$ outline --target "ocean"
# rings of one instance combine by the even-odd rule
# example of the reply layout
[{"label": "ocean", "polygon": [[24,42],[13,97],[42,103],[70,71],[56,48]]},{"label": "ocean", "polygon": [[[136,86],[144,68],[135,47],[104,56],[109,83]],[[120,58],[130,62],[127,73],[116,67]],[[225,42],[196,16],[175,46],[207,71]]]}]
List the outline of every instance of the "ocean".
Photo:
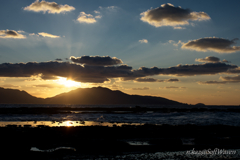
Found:
[{"label": "ocean", "polygon": [[[55,108],[59,111],[55,114],[34,113],[26,114],[16,114],[8,113],[0,114],[0,125],[2,126],[12,124],[17,124],[27,125],[31,124],[36,126],[41,120],[41,125],[48,125],[51,123],[55,127],[57,122],[62,122],[61,126],[67,121],[73,121],[72,123],[80,121],[85,121],[85,125],[87,125],[87,122],[91,122],[91,124],[100,125],[99,122],[109,124],[107,125],[123,123],[128,124],[153,124],[160,125],[164,124],[173,125],[187,125],[187,124],[203,126],[206,125],[221,125],[236,126],[240,126],[240,106],[190,106],[186,105],[181,106],[149,105],[140,105],[140,106],[146,110],[142,111],[134,112],[127,110],[128,109],[134,108],[139,105],[43,105],[23,104],[1,104],[0,107],[2,109],[12,108],[16,109],[27,108]],[[83,108],[100,108],[97,110],[80,110]],[[113,110],[111,112],[104,110],[107,108],[112,108]],[[61,108],[68,108],[67,113],[65,110],[61,110]],[[151,110],[157,108],[160,110]],[[122,110],[118,110],[118,108],[122,108]]]}]

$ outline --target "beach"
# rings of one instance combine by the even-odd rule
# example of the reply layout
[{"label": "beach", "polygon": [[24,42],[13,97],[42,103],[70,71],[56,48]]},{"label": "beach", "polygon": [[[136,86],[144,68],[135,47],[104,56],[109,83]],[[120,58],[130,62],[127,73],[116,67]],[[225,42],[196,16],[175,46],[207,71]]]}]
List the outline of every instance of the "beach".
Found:
[{"label": "beach", "polygon": [[[13,107],[1,107],[1,119],[0,136],[8,141],[2,141],[1,146],[2,154],[9,156],[9,160],[21,157],[25,159],[165,159],[210,158],[221,159],[239,158],[240,140],[240,126],[232,121],[236,120],[235,115],[229,116],[233,113],[238,114],[238,109],[231,107],[225,107],[224,112],[222,107],[216,107],[212,109],[186,106],[181,108],[169,107],[166,111],[166,107],[152,107],[142,107],[138,106],[132,107],[98,107],[94,106],[90,107],[74,106],[68,108],[64,107],[49,107],[43,106],[34,108],[30,105],[21,106],[13,105]],[[216,120],[218,111],[221,116],[225,114],[229,117],[227,123],[222,119],[217,122],[209,119],[209,124],[204,119],[201,124],[193,124],[190,118],[185,116],[190,115],[203,114],[208,115],[214,112]],[[155,123],[159,118],[154,119],[149,117],[161,117],[167,116],[169,117],[161,120],[166,122]],[[172,117],[179,117],[175,114],[179,114],[185,118],[172,119],[173,124],[169,123]],[[113,120],[119,119],[116,121],[109,121],[109,116]],[[59,121],[52,121],[58,117]],[[11,121],[5,118],[10,117]],[[136,119],[139,119],[137,124]],[[88,121],[89,119],[94,121]]]}]

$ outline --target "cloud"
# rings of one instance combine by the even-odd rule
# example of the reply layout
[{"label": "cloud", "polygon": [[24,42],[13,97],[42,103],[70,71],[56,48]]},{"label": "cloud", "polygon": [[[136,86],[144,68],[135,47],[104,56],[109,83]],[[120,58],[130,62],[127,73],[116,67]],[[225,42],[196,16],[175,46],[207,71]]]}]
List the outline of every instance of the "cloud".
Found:
[{"label": "cloud", "polygon": [[54,35],[48,33],[42,32],[38,33],[38,34],[44,37],[55,38],[60,38],[60,36]]},{"label": "cloud", "polygon": [[149,90],[149,87],[144,87],[142,88],[132,88],[132,90]]},{"label": "cloud", "polygon": [[33,85],[33,87],[37,87],[50,88],[65,88],[65,86],[64,85],[56,84],[41,84],[39,85]]},{"label": "cloud", "polygon": [[180,39],[177,43],[173,40],[169,40],[168,43],[172,43],[174,46],[178,47],[179,44],[184,44]]},{"label": "cloud", "polygon": [[68,4],[62,5],[60,5],[55,2],[49,2],[42,0],[41,2],[38,0],[37,0],[30,5],[24,8],[24,10],[36,12],[40,12],[47,13],[45,12],[53,14],[58,13],[56,14],[62,13],[69,12],[73,10],[74,10],[76,9],[72,6],[66,5]]},{"label": "cloud", "polygon": [[240,75],[235,76],[229,77],[230,76],[224,77],[220,77],[220,79],[225,80],[223,81],[236,82],[240,82]]},{"label": "cloud", "polygon": [[140,67],[139,69],[135,70],[132,71],[132,74],[127,77],[124,77],[123,80],[129,80],[137,78],[142,77],[157,75],[167,75],[184,76],[203,75],[215,74],[225,72],[229,70],[230,69],[234,69],[238,67],[235,65],[231,65],[223,63],[205,63],[203,64],[197,64],[187,65],[189,64],[183,65],[178,65],[173,67],[165,68],[151,67],[153,68]]},{"label": "cloud", "polygon": [[178,89],[180,87],[172,86],[167,86],[169,87],[165,87],[163,88],[170,89]]},{"label": "cloud", "polygon": [[[28,35],[32,36],[36,35],[35,33],[31,33]],[[37,36],[38,36],[39,35],[37,35]]]},{"label": "cloud", "polygon": [[21,88],[21,86],[18,86],[10,84],[4,84],[6,85],[1,85],[1,87],[8,88]]},{"label": "cloud", "polygon": [[120,89],[123,89],[122,86],[121,86],[114,84],[109,87],[114,90]]},{"label": "cloud", "polygon": [[94,13],[99,14],[100,14],[100,12],[96,10],[94,10]]},{"label": "cloud", "polygon": [[[93,15],[89,14],[87,14],[84,12],[80,12],[79,17],[78,15],[77,21],[80,23],[89,23],[87,24],[96,23],[97,22],[95,18],[96,18],[96,17],[94,18],[93,19]],[[102,18],[100,17],[98,17],[98,18]]]},{"label": "cloud", "polygon": [[113,6],[108,6],[107,9],[117,9],[119,7]]},{"label": "cloud", "polygon": [[18,32],[14,30],[10,30],[6,29],[8,30],[0,30],[0,38],[9,38],[20,39],[24,39],[27,37],[25,36],[19,33],[21,33],[20,31],[18,34]]},{"label": "cloud", "polygon": [[202,38],[195,40],[188,41],[187,43],[183,44],[181,48],[184,49],[195,50],[201,52],[205,52],[210,51],[218,53],[233,53],[239,51],[240,51],[240,46],[230,46],[234,44],[237,39],[230,40],[221,38],[211,37],[205,37],[207,38]]},{"label": "cloud", "polygon": [[[81,62],[89,65],[82,65],[77,63],[63,62],[54,61],[44,62],[39,62],[17,63],[4,63],[0,64],[0,77],[30,77],[38,75],[43,79],[48,80],[57,79],[57,76],[71,79],[75,81],[86,83],[98,83],[109,82],[111,78],[121,78],[124,80],[133,80],[137,78],[141,78],[149,76],[160,75],[190,76],[197,75],[207,75],[211,74],[224,73],[231,69],[237,68],[237,65],[231,65],[223,63],[210,63],[186,65],[178,65],[173,67],[165,68],[160,68],[154,67],[150,68],[142,67],[138,69],[132,69],[132,67],[127,65],[113,66],[108,66],[118,64],[121,62],[120,59],[114,58],[110,58],[110,61],[105,61],[105,58],[97,56],[90,56],[90,61],[85,60]],[[169,82],[177,80],[171,79],[170,78]],[[92,60],[96,58],[96,62]],[[111,61],[115,59],[116,61]]]},{"label": "cloud", "polygon": [[58,58],[54,60],[58,61],[64,61],[62,59]]},{"label": "cloud", "polygon": [[[212,63],[216,63],[221,62],[219,58],[217,57],[211,56],[207,56],[209,57],[195,59],[196,62],[201,62]],[[224,59],[222,62],[225,63],[229,63],[231,62]]]},{"label": "cloud", "polygon": [[[95,65],[99,66],[114,65],[121,64],[123,63],[122,60],[115,57],[103,56],[102,57],[98,56],[86,56],[76,57],[72,56],[70,57],[71,61],[72,61],[76,63],[79,63],[87,65]],[[122,68],[124,67],[123,65]],[[128,67],[127,69],[129,69]]]},{"label": "cloud", "polygon": [[202,82],[200,81],[196,83],[201,84],[205,84],[209,85],[214,84],[226,84],[228,82],[220,81],[208,81]]},{"label": "cloud", "polygon": [[164,80],[167,82],[178,82],[179,80],[180,79],[173,78],[172,79]]},{"label": "cloud", "polygon": [[220,62],[220,59],[216,57],[212,56],[208,56],[210,57],[203,58],[195,59],[196,62],[210,62],[215,63]]},{"label": "cloud", "polygon": [[57,79],[58,76],[71,79],[75,81],[81,82],[92,83],[101,83],[109,81],[109,78],[125,77],[131,74],[131,67],[127,67],[127,65],[123,66],[88,66],[90,65],[83,66],[79,64],[77,64],[66,62],[48,61],[50,62],[44,62],[36,63],[38,62],[18,63],[13,64],[11,63],[6,63],[0,64],[0,76],[3,77],[30,77],[34,75],[38,75],[41,74],[41,78],[46,80],[48,79],[52,80],[53,79]]},{"label": "cloud", "polygon": [[[200,21],[212,19],[204,12],[195,12],[191,11],[188,9],[183,9],[180,7],[173,7],[175,6],[169,3],[168,3],[166,4],[162,4],[161,7],[155,8],[156,9],[151,9],[141,13],[140,15],[142,16],[141,19],[144,22],[146,22],[153,26],[158,27],[167,26],[178,27],[182,25],[189,25],[189,21]],[[174,28],[177,29],[183,29],[181,28]]]},{"label": "cloud", "polygon": [[[166,86],[168,87],[164,87],[164,89],[186,89],[186,87],[182,87],[172,86]],[[160,89],[161,89],[161,88],[160,87]]]},{"label": "cloud", "polygon": [[231,62],[224,59],[222,62],[227,63],[231,63]]},{"label": "cloud", "polygon": [[148,43],[148,40],[147,39],[143,39],[138,41],[141,43]]},{"label": "cloud", "polygon": [[211,81],[199,82],[196,83],[200,84],[223,84],[232,83],[236,83],[240,82],[240,75],[235,76],[229,77],[230,76],[226,77],[222,77],[221,75],[220,79],[224,81]]},{"label": "cloud", "polygon": [[99,19],[103,17],[101,15],[97,15],[97,16],[94,17],[97,18]]},{"label": "cloud", "polygon": [[225,72],[225,73],[230,74],[235,74],[240,73],[240,67],[232,69],[231,69]]},{"label": "cloud", "polygon": [[154,78],[148,78],[144,77],[142,78],[137,78],[133,81],[138,82],[163,82],[163,80],[159,80]]},{"label": "cloud", "polygon": [[183,27],[177,26],[179,27],[172,27],[175,29],[185,29],[187,28]]},{"label": "cloud", "polygon": [[133,81],[138,82],[176,82],[180,80],[177,79],[171,79],[161,80],[153,78],[150,78],[144,77],[142,78],[137,78]]}]

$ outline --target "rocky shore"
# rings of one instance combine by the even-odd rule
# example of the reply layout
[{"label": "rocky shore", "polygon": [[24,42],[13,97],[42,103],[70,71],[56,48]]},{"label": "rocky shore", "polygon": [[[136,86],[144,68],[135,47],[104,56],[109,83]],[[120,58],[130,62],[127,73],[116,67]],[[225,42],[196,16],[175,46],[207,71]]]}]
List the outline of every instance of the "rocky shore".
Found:
[{"label": "rocky shore", "polygon": [[[240,147],[240,127],[219,125],[211,126],[181,125],[177,126],[169,125],[154,125],[147,124],[140,126],[128,125],[108,127],[104,126],[89,126],[67,127],[52,127],[40,126],[36,127],[26,126],[23,127],[15,126],[0,127],[0,135],[2,138],[0,152],[10,158],[7,159],[18,159],[21,157],[25,159],[94,159],[104,157],[110,159],[131,159],[131,155],[140,155],[151,156],[146,159],[158,159],[160,155],[165,156],[170,153],[173,156],[179,156],[172,159],[184,158],[191,155],[186,155],[187,151],[196,150],[212,150],[216,149],[233,150],[237,152]],[[215,159],[219,156],[225,156],[225,158],[229,158],[238,157],[238,153],[231,155],[215,155]],[[178,155],[181,151],[182,155]],[[155,154],[158,154],[157,158]]]}]

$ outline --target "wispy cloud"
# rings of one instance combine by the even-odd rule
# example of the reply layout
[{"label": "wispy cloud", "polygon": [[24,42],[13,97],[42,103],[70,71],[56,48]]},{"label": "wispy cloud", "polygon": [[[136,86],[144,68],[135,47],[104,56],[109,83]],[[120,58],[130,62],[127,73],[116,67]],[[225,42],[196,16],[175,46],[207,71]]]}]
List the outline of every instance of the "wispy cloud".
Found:
[{"label": "wispy cloud", "polygon": [[166,86],[168,87],[165,87],[161,88],[161,87],[158,89],[186,89],[186,87],[182,87],[174,86]]},{"label": "wispy cloud", "polygon": [[41,84],[37,85],[33,85],[32,87],[36,87],[47,88],[65,88],[65,86],[61,84]]},{"label": "wispy cloud", "polygon": [[175,29],[185,29],[187,28],[183,27],[177,26],[179,27],[172,27]]},{"label": "wispy cloud", "polygon": [[132,88],[132,90],[149,90],[151,88],[147,87],[142,87],[144,88]]},{"label": "wispy cloud", "polygon": [[25,35],[19,34],[23,32],[21,30],[18,34],[18,32],[14,30],[10,30],[6,29],[8,30],[0,30],[0,38],[8,38],[21,39],[25,39],[26,37]]},{"label": "wispy cloud", "polygon": [[237,76],[233,76],[229,77],[231,76],[223,77],[221,77],[219,78],[225,81],[238,82],[240,82],[240,75],[235,75]]},{"label": "wispy cloud", "polygon": [[[89,14],[87,14],[84,12],[80,12],[79,17],[78,15],[77,21],[80,23],[85,23],[90,24],[98,22],[96,20],[96,16],[94,19],[93,15]],[[97,18],[102,18],[98,16],[97,16]]]},{"label": "wispy cloud", "polygon": [[76,9],[72,6],[66,5],[68,4],[62,5],[60,5],[55,2],[49,2],[42,0],[41,2],[38,0],[37,0],[30,5],[24,8],[24,10],[36,12],[41,12],[41,11],[45,13],[47,13],[45,12],[53,14],[58,13],[56,14],[62,13],[69,12],[73,10],[74,10]]},{"label": "wispy cloud", "polygon": [[137,78],[133,81],[138,82],[179,82],[179,79],[174,78],[170,79],[160,80],[161,79],[150,78],[144,77],[142,78]]},{"label": "wispy cloud", "polygon": [[8,88],[21,88],[21,86],[18,86],[10,84],[3,84],[5,85],[1,85],[1,87]]},{"label": "wispy cloud", "polygon": [[138,41],[141,43],[148,43],[148,40],[147,39],[143,39]]},{"label": "wispy cloud", "polygon": [[188,42],[183,44],[181,48],[183,49],[196,50],[194,51],[205,52],[210,51],[218,53],[233,53],[239,51],[240,51],[240,46],[230,46],[234,44],[237,39],[230,40],[221,38],[213,37],[208,37],[206,38],[201,38],[196,40],[192,40]]},{"label": "wispy cloud", "polygon": [[222,81],[203,81],[205,82],[200,81],[196,83],[200,84],[204,84],[208,85],[217,84],[226,84],[228,82]]},{"label": "wispy cloud", "polygon": [[207,85],[212,84],[220,84],[235,83],[239,83],[240,81],[240,75],[235,75],[237,76],[230,76],[224,77],[222,76],[219,78],[223,81],[210,81],[200,82],[202,81],[196,83],[201,84],[209,84]]},{"label": "wispy cloud", "polygon": [[44,37],[55,38],[60,38],[60,36],[54,35],[48,33],[42,32],[38,33],[38,34]]},{"label": "wispy cloud", "polygon": [[176,27],[173,29],[183,29],[182,27],[180,28],[181,25],[189,25],[189,21],[200,21],[207,20],[211,19],[208,14],[207,14],[204,12],[194,12],[189,10],[191,9],[183,9],[180,7],[173,7],[175,6],[169,3],[168,3],[166,4],[162,4],[161,7],[155,8],[156,9],[151,9],[141,13],[140,15],[142,16],[141,19],[144,22],[146,22],[156,27],[169,26]]}]

